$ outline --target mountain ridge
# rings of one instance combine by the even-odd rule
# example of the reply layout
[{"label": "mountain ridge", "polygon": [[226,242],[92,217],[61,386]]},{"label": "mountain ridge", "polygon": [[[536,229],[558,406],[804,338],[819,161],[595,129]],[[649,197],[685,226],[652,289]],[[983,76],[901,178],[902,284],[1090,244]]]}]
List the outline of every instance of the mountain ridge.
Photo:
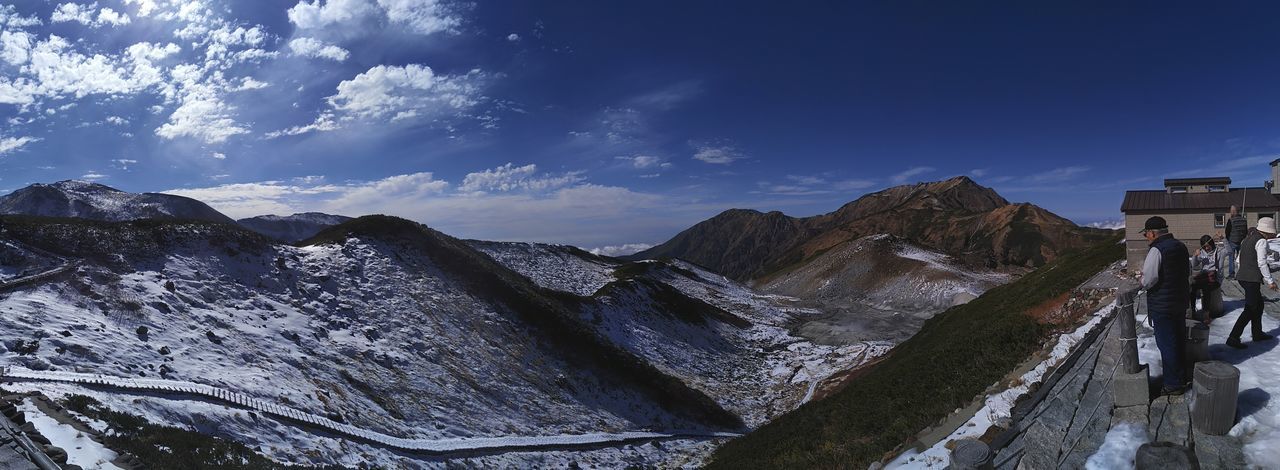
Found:
[{"label": "mountain ridge", "polygon": [[790,217],[778,211],[764,212],[742,209],[730,209],[680,232],[669,241],[625,258],[633,260],[670,257],[686,259],[743,282],[759,280],[786,269],[792,269],[843,243],[870,235],[889,234],[944,252],[972,266],[990,269],[1010,266],[1028,268],[1043,265],[1065,251],[1085,246],[1091,241],[1106,237],[1110,232],[1077,226],[1068,220],[1030,203],[1011,203],[992,189],[980,185],[965,175],[941,181],[896,186],[860,197],[829,213],[805,218]]}]

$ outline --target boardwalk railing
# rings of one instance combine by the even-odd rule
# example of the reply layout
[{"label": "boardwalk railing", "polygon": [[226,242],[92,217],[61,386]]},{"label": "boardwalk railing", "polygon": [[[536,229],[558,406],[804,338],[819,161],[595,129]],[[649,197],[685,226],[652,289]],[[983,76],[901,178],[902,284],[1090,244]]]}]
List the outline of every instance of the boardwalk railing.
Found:
[{"label": "boardwalk railing", "polygon": [[0,379],[59,382],[169,393],[197,395],[231,403],[270,415],[315,426],[350,437],[400,450],[430,453],[443,453],[482,450],[506,450],[595,445],[642,440],[681,438],[721,438],[738,437],[733,433],[710,432],[704,433],[666,433],[644,432],[600,433],[572,435],[427,439],[397,437],[343,423],[321,416],[280,405],[217,387],[190,382],[159,379],[129,378],[59,371],[39,371],[17,368],[0,368]]}]

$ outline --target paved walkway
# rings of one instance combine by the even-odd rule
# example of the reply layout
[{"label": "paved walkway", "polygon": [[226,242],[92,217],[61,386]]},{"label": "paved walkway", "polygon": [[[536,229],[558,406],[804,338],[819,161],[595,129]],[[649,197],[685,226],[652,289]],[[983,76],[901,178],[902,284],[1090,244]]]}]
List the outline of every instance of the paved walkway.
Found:
[{"label": "paved walkway", "polygon": [[[1152,442],[1172,442],[1192,448],[1200,462],[1201,468],[1243,468],[1245,464],[1239,440],[1228,436],[1208,436],[1193,432],[1190,424],[1189,395],[1174,398],[1158,397],[1149,406],[1114,409],[1112,382],[1118,368],[1120,354],[1119,323],[1112,318],[1091,344],[1082,347],[1052,377],[1033,399],[1014,409],[1014,428],[991,443],[998,453],[994,465],[999,469],[1083,469],[1086,462],[1102,445],[1109,430],[1122,423],[1131,423],[1145,427]],[[1132,281],[1097,278],[1088,284],[1097,288],[1132,288]],[[1140,330],[1150,328],[1141,322],[1146,315],[1144,297],[1139,297],[1136,303]],[[1242,295],[1236,287],[1230,286],[1224,290],[1224,298],[1236,302]],[[1268,302],[1267,309],[1270,315],[1280,318],[1280,302]]]}]

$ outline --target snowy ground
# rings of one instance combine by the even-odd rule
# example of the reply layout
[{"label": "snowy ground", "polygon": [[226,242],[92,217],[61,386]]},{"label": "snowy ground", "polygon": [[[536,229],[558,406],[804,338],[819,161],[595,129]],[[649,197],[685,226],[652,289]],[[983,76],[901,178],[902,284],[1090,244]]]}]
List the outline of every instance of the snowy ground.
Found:
[{"label": "snowy ground", "polygon": [[62,423],[44,413],[33,403],[31,398],[25,398],[17,408],[24,413],[26,420],[34,425],[38,433],[49,439],[52,444],[66,451],[68,455],[67,464],[76,465],[88,470],[116,470],[120,468],[110,463],[118,457],[117,453],[107,448],[83,434],[70,425]]},{"label": "snowy ground", "polygon": [[[1237,405],[1238,421],[1229,434],[1241,438],[1248,463],[1258,468],[1280,469],[1280,401],[1272,396],[1280,393],[1280,341],[1274,340],[1262,343],[1249,342],[1249,332],[1245,331],[1243,339],[1249,348],[1241,350],[1227,347],[1225,343],[1231,328],[1243,310],[1243,301],[1228,299],[1227,305],[1230,310],[1223,316],[1213,321],[1210,327],[1210,354],[1213,359],[1232,364],[1240,370],[1239,398]],[[1140,360],[1150,365],[1153,377],[1161,375],[1161,363],[1152,332],[1149,328],[1140,328],[1138,337]],[[1273,335],[1280,335],[1280,322],[1267,313],[1262,316],[1263,330]],[[1264,296],[1275,294],[1264,287]],[[1139,322],[1145,322],[1145,318],[1140,317]]]}]

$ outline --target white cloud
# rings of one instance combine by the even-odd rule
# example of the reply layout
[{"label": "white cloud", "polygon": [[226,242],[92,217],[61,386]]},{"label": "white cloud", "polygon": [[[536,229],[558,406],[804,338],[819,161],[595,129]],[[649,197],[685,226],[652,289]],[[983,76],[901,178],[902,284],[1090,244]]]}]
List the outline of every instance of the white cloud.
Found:
[{"label": "white cloud", "polygon": [[1053,169],[1042,173],[1030,176],[1030,180],[1036,182],[1057,182],[1069,180],[1077,176],[1090,170],[1090,167],[1078,166],[1065,167]]},{"label": "white cloud", "polygon": [[511,42],[518,42],[522,39],[521,38],[518,34],[514,33],[512,33],[508,35],[506,39]]},{"label": "white cloud", "polygon": [[289,41],[289,46],[294,55],[303,57],[314,58],[322,58],[341,62],[346,60],[349,56],[349,51],[335,45],[329,44],[313,38],[297,38]]},{"label": "white cloud", "polygon": [[24,136],[20,137],[12,137],[0,138],[0,155],[11,153],[17,151],[28,144],[40,141],[42,139],[28,136]]},{"label": "white cloud", "polygon": [[970,171],[970,175],[971,174],[976,177],[983,177],[990,173],[988,169],[975,169]]},{"label": "white cloud", "polygon": [[892,176],[890,179],[894,184],[903,184],[908,182],[918,176],[936,171],[935,167],[921,166],[919,167],[914,167]]},{"label": "white cloud", "polygon": [[454,15],[444,3],[438,0],[377,0],[378,5],[382,8],[391,22],[403,25],[409,30],[416,33],[425,35],[443,32],[453,32],[462,24],[459,17]]},{"label": "white cloud", "polygon": [[313,123],[266,133],[267,138],[301,134],[316,131],[331,131],[341,128],[341,122],[359,120],[385,120],[395,122],[410,119],[424,120],[458,116],[465,110],[481,102],[480,84],[486,76],[478,70],[459,76],[437,75],[429,66],[414,64],[404,66],[379,65],[338,84],[336,94],[325,98],[333,111],[323,111]]},{"label": "white cloud", "polygon": [[443,2],[436,0],[377,0],[373,2],[366,0],[302,0],[286,12],[290,21],[300,29],[318,29],[336,25],[349,28],[353,25],[374,19],[403,27],[408,32],[425,35],[444,32],[454,32],[461,24],[461,19]]},{"label": "white cloud", "polygon": [[475,105],[478,98],[478,88],[475,82],[480,78],[478,70],[464,76],[443,76],[435,74],[431,68],[423,65],[410,64],[405,66],[394,66],[378,65],[350,80],[343,80],[337,87],[338,94],[326,98],[335,109],[362,117],[382,117],[404,111],[432,111],[434,115],[441,111],[462,109]]},{"label": "white cloud", "polygon": [[4,26],[10,29],[18,29],[41,25],[42,21],[34,15],[27,17],[23,17],[19,15],[14,5],[0,5],[0,26]]},{"label": "white cloud", "polygon": [[108,116],[105,120],[105,122],[110,124],[122,126],[127,125],[129,121],[119,116]]},{"label": "white cloud", "polygon": [[30,52],[35,37],[29,33],[21,31],[11,31],[5,30],[0,32],[0,59],[12,65],[20,65],[24,64],[29,60]]},{"label": "white cloud", "polygon": [[[289,181],[267,181],[164,191],[198,199],[235,218],[265,214],[316,211],[355,216],[378,213],[394,215],[426,223],[455,237],[570,243],[582,246],[623,245],[626,241],[615,237],[664,237],[723,209],[673,200],[663,196],[633,191],[626,188],[582,183],[562,184],[510,183],[521,178],[486,177],[487,184],[508,185],[509,191],[476,192],[453,186],[427,172],[393,176],[375,181],[326,184],[323,178],[296,178]],[[544,181],[557,179],[511,165],[503,165],[502,171],[486,170],[490,173],[515,173],[527,180]],[[480,184],[476,177],[472,177],[473,184]]]},{"label": "white cloud", "polygon": [[96,6],[96,2],[93,6],[86,6],[75,3],[62,3],[56,7],[52,14],[50,19],[52,23],[65,22],[79,22],[87,25],[93,23],[93,10]]},{"label": "white cloud", "polygon": [[533,164],[517,167],[510,163],[495,168],[467,174],[458,190],[465,192],[506,192],[519,190],[536,191],[543,191],[556,189],[577,183],[583,180],[580,172],[571,172],[563,175],[547,176],[538,176],[536,166]]},{"label": "white cloud", "polygon": [[589,252],[596,255],[616,257],[629,255],[652,248],[654,245],[643,243],[627,243],[629,244],[604,246],[590,249]]},{"label": "white cloud", "polygon": [[213,91],[197,89],[185,96],[178,108],[173,111],[168,121],[155,130],[155,134],[163,138],[172,140],[181,137],[190,137],[198,139],[208,144],[215,144],[223,142],[231,136],[249,133],[249,129],[240,125],[230,116],[234,108],[226,104]]},{"label": "white cloud", "polygon": [[375,12],[374,6],[367,0],[318,0],[310,1],[302,0],[286,12],[290,21],[300,29],[306,29],[321,28],[333,24],[353,23]]},{"label": "white cloud", "polygon": [[98,10],[96,2],[86,5],[68,2],[57,5],[51,16],[50,21],[54,23],[65,22],[77,22],[87,26],[98,27],[106,25],[119,26],[129,24],[131,20],[128,16],[107,7]]},{"label": "white cloud", "polygon": [[91,181],[102,179],[108,177],[108,175],[102,174],[92,170],[85,174],[80,176],[81,179]]},{"label": "white cloud", "polygon": [[113,166],[124,171],[128,171],[130,166],[132,166],[138,163],[138,161],[133,159],[116,159],[110,160]]},{"label": "white cloud", "polygon": [[219,152],[214,152],[210,154],[210,157],[219,160],[224,160],[228,157],[223,153]]},{"label": "white cloud", "polygon": [[664,161],[660,157],[645,155],[635,155],[637,156],[625,157],[626,156],[615,157],[619,160],[629,161],[635,169],[671,168],[672,164]]},{"label": "white cloud", "polygon": [[726,165],[744,157],[732,146],[696,145],[696,151],[693,158],[709,164],[715,164]]}]

